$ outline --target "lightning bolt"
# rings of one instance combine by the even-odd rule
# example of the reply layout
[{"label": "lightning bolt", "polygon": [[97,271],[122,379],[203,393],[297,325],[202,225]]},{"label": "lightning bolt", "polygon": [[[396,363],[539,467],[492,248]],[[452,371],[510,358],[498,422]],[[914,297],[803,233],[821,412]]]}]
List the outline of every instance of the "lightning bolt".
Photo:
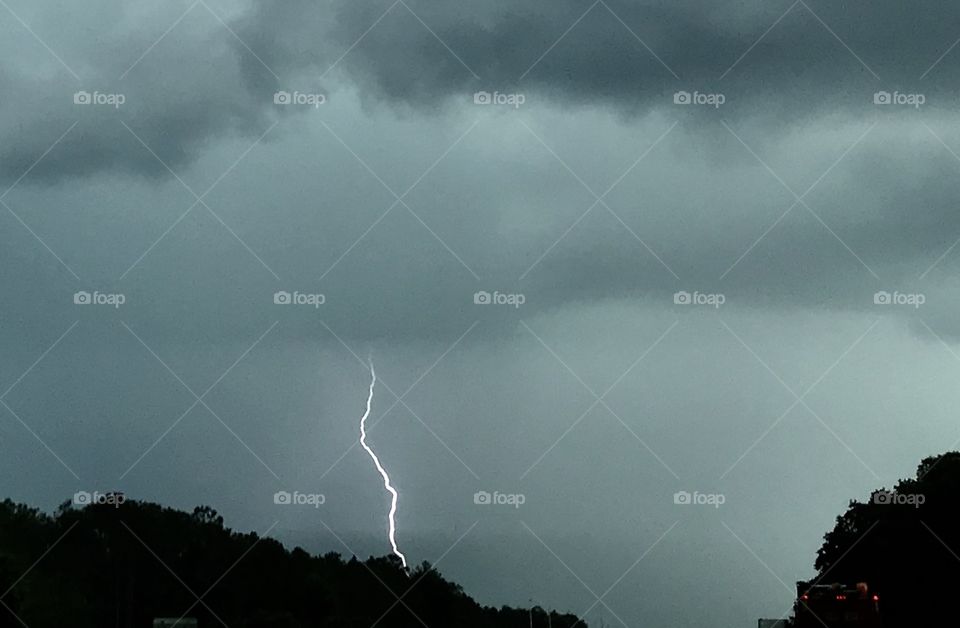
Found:
[{"label": "lightning bolt", "polygon": [[400,551],[396,542],[395,534],[396,534],[395,516],[397,508],[398,494],[395,488],[391,485],[389,475],[372,449],[366,442],[366,421],[369,417],[376,380],[376,376],[372,360],[369,361],[371,380],[366,406],[366,410],[360,421],[360,443],[372,459],[383,480],[385,488],[391,495],[391,504],[388,516],[388,530],[389,540],[394,553],[400,558],[404,568],[408,567],[404,556]]}]

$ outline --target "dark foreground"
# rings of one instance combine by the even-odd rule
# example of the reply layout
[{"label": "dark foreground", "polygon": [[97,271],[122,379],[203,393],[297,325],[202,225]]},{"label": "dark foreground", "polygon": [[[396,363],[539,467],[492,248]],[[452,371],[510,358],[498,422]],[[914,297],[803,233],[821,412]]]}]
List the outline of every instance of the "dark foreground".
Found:
[{"label": "dark foreground", "polygon": [[66,503],[52,516],[8,500],[0,503],[0,627],[59,628],[145,627],[158,617],[178,618],[184,615],[197,618],[200,626],[259,627],[437,627],[441,626],[529,628],[532,619],[534,626],[572,628],[578,621],[575,616],[525,609],[483,607],[425,563],[407,573],[393,557],[344,561],[337,553],[314,557],[299,548],[288,552],[277,540],[230,531],[214,511],[205,507],[186,513],[149,503],[126,501],[120,505],[93,505],[78,509]]},{"label": "dark foreground", "polygon": [[[408,572],[392,557],[344,561],[337,553],[314,557],[299,549],[288,551],[277,540],[230,531],[213,509],[202,507],[188,513],[138,501],[74,508],[68,501],[52,516],[8,500],[0,503],[0,627],[58,628],[145,627],[156,617],[197,617],[201,626],[227,625],[231,628],[343,627],[492,628],[587,627],[574,616],[527,609],[482,607],[426,563]],[[851,503],[825,537],[815,562],[816,577],[798,584],[798,598],[790,624],[796,628],[957,626],[956,598],[960,587],[960,453],[952,452],[922,460],[915,477]]]}]

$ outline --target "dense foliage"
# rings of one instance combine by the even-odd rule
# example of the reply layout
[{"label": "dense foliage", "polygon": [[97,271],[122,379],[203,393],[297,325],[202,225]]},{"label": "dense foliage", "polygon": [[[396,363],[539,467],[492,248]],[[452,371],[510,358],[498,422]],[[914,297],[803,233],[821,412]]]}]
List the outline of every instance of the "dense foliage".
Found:
[{"label": "dense foliage", "polygon": [[901,480],[892,491],[878,490],[867,503],[851,502],[846,512],[838,517],[834,529],[826,534],[815,564],[821,582],[867,582],[881,597],[881,611],[885,628],[957,625],[956,597],[960,587],[960,452],[952,452],[924,459],[918,467],[916,478]]},{"label": "dense foliage", "polygon": [[101,504],[78,509],[66,503],[53,515],[6,500],[0,504],[0,627],[61,628],[144,627],[155,617],[197,617],[202,628],[225,625],[231,628],[340,627],[485,627],[528,628],[531,620],[536,627],[573,628],[578,618],[554,613],[549,618],[543,609],[484,608],[425,563],[407,573],[394,557],[344,561],[337,553],[313,556],[298,548],[288,552],[277,540],[230,531],[215,511],[202,506],[191,514],[148,503],[128,501],[117,507]]}]

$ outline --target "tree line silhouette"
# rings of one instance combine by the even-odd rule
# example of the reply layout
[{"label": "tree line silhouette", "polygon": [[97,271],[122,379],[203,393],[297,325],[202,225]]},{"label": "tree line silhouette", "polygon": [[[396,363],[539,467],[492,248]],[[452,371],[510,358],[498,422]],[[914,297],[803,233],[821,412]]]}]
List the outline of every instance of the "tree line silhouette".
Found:
[{"label": "tree line silhouette", "polygon": [[884,628],[915,628],[919,626],[943,626],[960,624],[956,601],[960,590],[960,452],[950,452],[926,458],[919,464],[915,478],[901,480],[891,490],[876,490],[866,502],[851,501],[846,512],[837,517],[835,527],[825,535],[815,563],[819,582],[867,583],[879,596]]},{"label": "tree line silhouette", "polygon": [[579,622],[576,616],[535,609],[481,607],[457,585],[448,581],[426,562],[407,572],[395,557],[344,560],[339,554],[311,555],[299,548],[287,550],[278,541],[252,533],[242,534],[224,527],[222,517],[209,507],[197,507],[192,514],[150,503],[127,500],[120,505],[96,504],[77,509],[66,501],[53,515],[7,500],[0,504],[0,628],[90,628],[151,626],[154,617],[196,617],[201,628],[224,625],[234,628],[362,627],[415,628],[448,626],[521,628],[540,627],[572,628]]},{"label": "tree line silhouette", "polygon": [[[0,628],[89,628],[150,626],[153,617],[197,617],[201,627],[224,625],[234,628],[342,627],[347,628],[438,628],[443,626],[510,628],[587,626],[578,617],[544,610],[481,606],[426,562],[407,572],[394,556],[344,560],[339,554],[311,555],[299,548],[288,550],[274,539],[235,532],[223,526],[223,518],[207,506],[188,513],[146,502],[126,501],[120,505],[96,504],[77,509],[67,501],[52,514],[8,500],[0,502]],[[882,488],[864,502],[852,501],[825,537],[815,561],[816,583],[867,583],[879,595],[884,628],[958,624],[956,601],[960,578],[960,451],[923,459],[914,478],[899,481],[890,492]]]}]

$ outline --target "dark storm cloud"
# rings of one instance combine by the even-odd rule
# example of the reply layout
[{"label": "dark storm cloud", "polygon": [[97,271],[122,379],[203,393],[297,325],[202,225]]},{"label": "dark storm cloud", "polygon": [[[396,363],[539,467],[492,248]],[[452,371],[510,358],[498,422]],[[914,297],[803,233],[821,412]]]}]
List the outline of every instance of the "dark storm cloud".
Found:
[{"label": "dark storm cloud", "polygon": [[[15,21],[5,25],[11,55],[0,74],[5,89],[3,175],[15,181],[65,132],[8,200],[18,210],[78,203],[76,187],[41,198],[19,197],[28,184],[113,171],[154,177],[175,188],[176,202],[162,203],[148,229],[134,216],[113,219],[116,230],[129,233],[96,273],[82,268],[90,253],[54,222],[28,216],[28,221],[82,276],[114,281],[193,202],[161,164],[210,182],[286,110],[273,104],[276,89],[331,92],[331,100],[317,116],[344,138],[347,149],[304,114],[289,118],[264,141],[282,140],[266,161],[253,158],[237,172],[270,172],[269,183],[233,193],[229,181],[208,199],[244,241],[237,241],[201,208],[129,275],[127,291],[170,306],[183,301],[185,290],[154,268],[181,265],[205,294],[269,316],[273,289],[315,285],[331,296],[323,312],[339,331],[354,337],[456,335],[476,289],[524,291],[526,316],[575,301],[628,297],[663,304],[679,289],[720,291],[741,302],[858,309],[871,306],[874,290],[906,288],[936,262],[929,280],[941,278],[957,265],[952,254],[936,261],[960,235],[960,221],[951,203],[960,184],[948,146],[960,144],[950,133],[952,115],[938,98],[959,66],[950,53],[933,65],[952,43],[943,11],[884,3],[863,14],[812,2],[719,10],[707,4],[557,3],[548,7],[493,2],[455,10],[423,3],[262,2],[219,17],[220,5],[170,7],[124,30],[99,27],[101,15],[122,12],[119,5],[70,16],[71,28],[56,27],[54,16],[15,7],[64,58],[65,68]],[[521,90],[528,96],[523,126],[504,116],[486,118],[408,198],[416,217],[400,205],[368,236],[361,237],[394,199],[349,153],[355,150],[400,193],[470,125],[458,113],[489,113],[471,105],[475,89]],[[224,239],[241,261],[245,292],[210,268],[207,251],[177,237],[184,230]],[[872,91],[898,84],[922,85],[929,102],[923,111],[873,106]],[[598,194],[677,120],[681,124],[580,223],[594,197],[559,162],[564,159]],[[234,316],[210,330],[206,320],[169,318],[170,334],[243,334],[252,316]],[[728,94],[723,109],[674,107],[673,91],[717,89]],[[380,99],[395,109],[443,110],[443,116],[395,118],[388,109],[365,111],[370,129],[350,128],[361,103]],[[120,108],[74,105],[72,95],[79,90],[123,93]],[[190,172],[195,159],[213,153],[235,136],[242,136],[217,164]],[[566,104],[578,105],[578,128],[567,128]],[[485,311],[500,332],[513,316]],[[816,189],[784,216],[798,194],[816,181]],[[294,142],[297,123],[313,129],[308,140]],[[33,75],[15,69],[21,60],[43,68]],[[615,119],[604,106],[636,115]],[[250,245],[270,269],[242,249]],[[819,180],[839,157],[843,163]],[[319,331],[306,323],[302,335]]]},{"label": "dark storm cloud", "polygon": [[[258,136],[269,126],[265,116],[276,87],[262,93],[252,90],[240,69],[244,56],[254,57],[250,52],[234,47],[236,42],[227,27],[202,2],[186,13],[187,6],[170,5],[156,10],[110,3],[88,10],[71,9],[55,12],[13,3],[13,9],[26,25],[12,18],[4,21],[3,63],[0,69],[2,137],[0,144],[0,178],[10,183],[26,172],[61,137],[53,149],[30,172],[27,184],[112,171],[163,177],[170,176],[165,167],[141,144],[141,140],[174,170],[193,160],[213,142],[232,135]],[[74,96],[79,92],[122,100],[119,104],[77,104]],[[258,70],[272,80],[269,70],[260,65]],[[141,11],[156,11],[156,15],[131,15]]]},{"label": "dark storm cloud", "polygon": [[[950,53],[938,62],[957,37],[951,29],[953,7],[939,3],[874,3],[860,11],[823,2],[786,2],[720,10],[707,3],[558,2],[548,5],[492,2],[466,7],[419,2],[325,3],[260,1],[247,9],[221,16],[219,4],[196,4],[179,23],[188,6],[170,6],[149,17],[150,28],[103,28],[107,17],[125,13],[119,2],[100,10],[57,17],[22,5],[13,5],[39,38],[61,54],[62,65],[16,20],[6,25],[8,55],[0,73],[5,96],[0,111],[4,125],[1,175],[8,181],[20,176],[74,121],[79,123],[32,173],[31,181],[114,170],[164,176],[165,170],[118,122],[122,120],[172,168],[187,164],[218,138],[233,135],[256,137],[269,125],[269,117],[287,112],[271,102],[275,90],[321,91],[336,75],[360,85],[369,96],[432,111],[450,102],[469,102],[475,90],[524,92],[528,102],[609,106],[633,115],[670,107],[686,116],[720,118],[760,117],[772,125],[830,110],[871,111],[874,91],[923,92],[930,108],[951,106],[960,65]],[[73,105],[72,94],[79,90],[123,93],[127,100],[117,113]],[[708,107],[673,108],[673,95],[677,90],[723,93],[726,100],[720,112]],[[31,76],[15,67],[43,67]]]},{"label": "dark storm cloud", "polygon": [[449,98],[464,99],[477,89],[532,92],[558,103],[609,104],[632,114],[668,104],[677,89],[726,92],[728,115],[763,114],[791,118],[840,104],[867,108],[874,91],[919,88],[932,102],[935,96],[954,102],[952,86],[960,64],[948,55],[937,63],[958,36],[952,27],[957,8],[940,2],[906,3],[887,1],[857,8],[828,2],[780,2],[718,8],[711,3],[635,2],[488,2],[468,6],[420,2],[337,3],[332,20],[327,6],[261,0],[258,10],[242,21],[243,36],[281,54],[270,57],[279,68],[325,72],[336,62],[380,98],[431,108]]}]

